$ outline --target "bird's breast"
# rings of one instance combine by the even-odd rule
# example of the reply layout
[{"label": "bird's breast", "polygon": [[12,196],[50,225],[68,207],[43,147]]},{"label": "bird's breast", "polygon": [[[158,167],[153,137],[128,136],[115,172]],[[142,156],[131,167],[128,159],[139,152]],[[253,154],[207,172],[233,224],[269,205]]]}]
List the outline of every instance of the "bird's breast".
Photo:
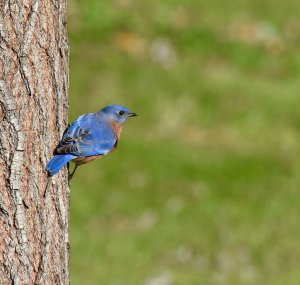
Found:
[{"label": "bird's breast", "polygon": [[112,120],[110,122],[111,127],[113,131],[117,137],[118,141],[120,139],[120,135],[122,130],[123,125],[120,123],[116,122]]},{"label": "bird's breast", "polygon": [[96,159],[102,158],[103,155],[96,155],[94,156],[82,157],[78,157],[72,160],[74,162],[78,165],[80,165],[88,163]]}]

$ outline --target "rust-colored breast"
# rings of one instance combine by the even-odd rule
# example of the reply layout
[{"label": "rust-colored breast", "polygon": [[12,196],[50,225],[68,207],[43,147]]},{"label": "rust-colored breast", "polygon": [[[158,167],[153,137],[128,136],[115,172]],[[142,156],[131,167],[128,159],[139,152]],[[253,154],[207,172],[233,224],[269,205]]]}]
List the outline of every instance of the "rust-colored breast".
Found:
[{"label": "rust-colored breast", "polygon": [[96,159],[102,158],[102,155],[94,155],[96,156],[80,157],[73,159],[74,162],[78,165],[86,164],[87,163],[92,161]]},{"label": "rust-colored breast", "polygon": [[116,135],[118,140],[120,139],[120,135],[122,130],[123,125],[121,123],[117,123],[117,122],[111,120],[110,123],[113,130]]}]

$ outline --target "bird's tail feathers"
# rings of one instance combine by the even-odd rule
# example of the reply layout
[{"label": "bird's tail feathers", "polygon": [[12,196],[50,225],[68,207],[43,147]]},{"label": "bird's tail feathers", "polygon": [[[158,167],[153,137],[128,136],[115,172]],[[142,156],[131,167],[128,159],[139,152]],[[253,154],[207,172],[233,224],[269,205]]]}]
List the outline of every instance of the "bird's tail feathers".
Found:
[{"label": "bird's tail feathers", "polygon": [[46,170],[48,171],[50,176],[52,176],[56,174],[61,168],[71,160],[76,157],[76,156],[69,154],[65,154],[67,155],[56,155],[48,162],[46,166]]}]

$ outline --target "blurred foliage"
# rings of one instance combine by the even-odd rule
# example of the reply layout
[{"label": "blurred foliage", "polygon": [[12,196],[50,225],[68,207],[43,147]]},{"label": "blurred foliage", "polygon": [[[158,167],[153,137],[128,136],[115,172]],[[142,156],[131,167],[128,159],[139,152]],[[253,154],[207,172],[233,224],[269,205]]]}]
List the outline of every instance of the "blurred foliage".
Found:
[{"label": "blurred foliage", "polygon": [[70,68],[70,122],[82,113],[95,111],[109,103],[118,103],[126,106],[140,115],[126,123],[118,151],[102,159],[81,167],[72,181],[71,204],[71,270],[72,284],[140,285],[259,284],[269,285],[300,284],[300,231],[299,226],[300,206],[300,149],[299,145],[300,115],[300,80],[300,2],[292,0],[280,1],[257,0],[225,1],[176,0],[154,1],[120,0],[108,1],[86,0],[70,0],[69,4]]}]

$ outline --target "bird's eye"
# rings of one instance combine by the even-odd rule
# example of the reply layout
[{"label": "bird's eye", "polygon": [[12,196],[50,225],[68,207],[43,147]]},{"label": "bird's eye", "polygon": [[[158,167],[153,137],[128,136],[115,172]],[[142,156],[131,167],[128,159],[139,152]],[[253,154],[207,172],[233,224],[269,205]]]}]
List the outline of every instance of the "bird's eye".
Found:
[{"label": "bird's eye", "polygon": [[119,111],[119,115],[123,115],[124,113],[124,111]]}]

